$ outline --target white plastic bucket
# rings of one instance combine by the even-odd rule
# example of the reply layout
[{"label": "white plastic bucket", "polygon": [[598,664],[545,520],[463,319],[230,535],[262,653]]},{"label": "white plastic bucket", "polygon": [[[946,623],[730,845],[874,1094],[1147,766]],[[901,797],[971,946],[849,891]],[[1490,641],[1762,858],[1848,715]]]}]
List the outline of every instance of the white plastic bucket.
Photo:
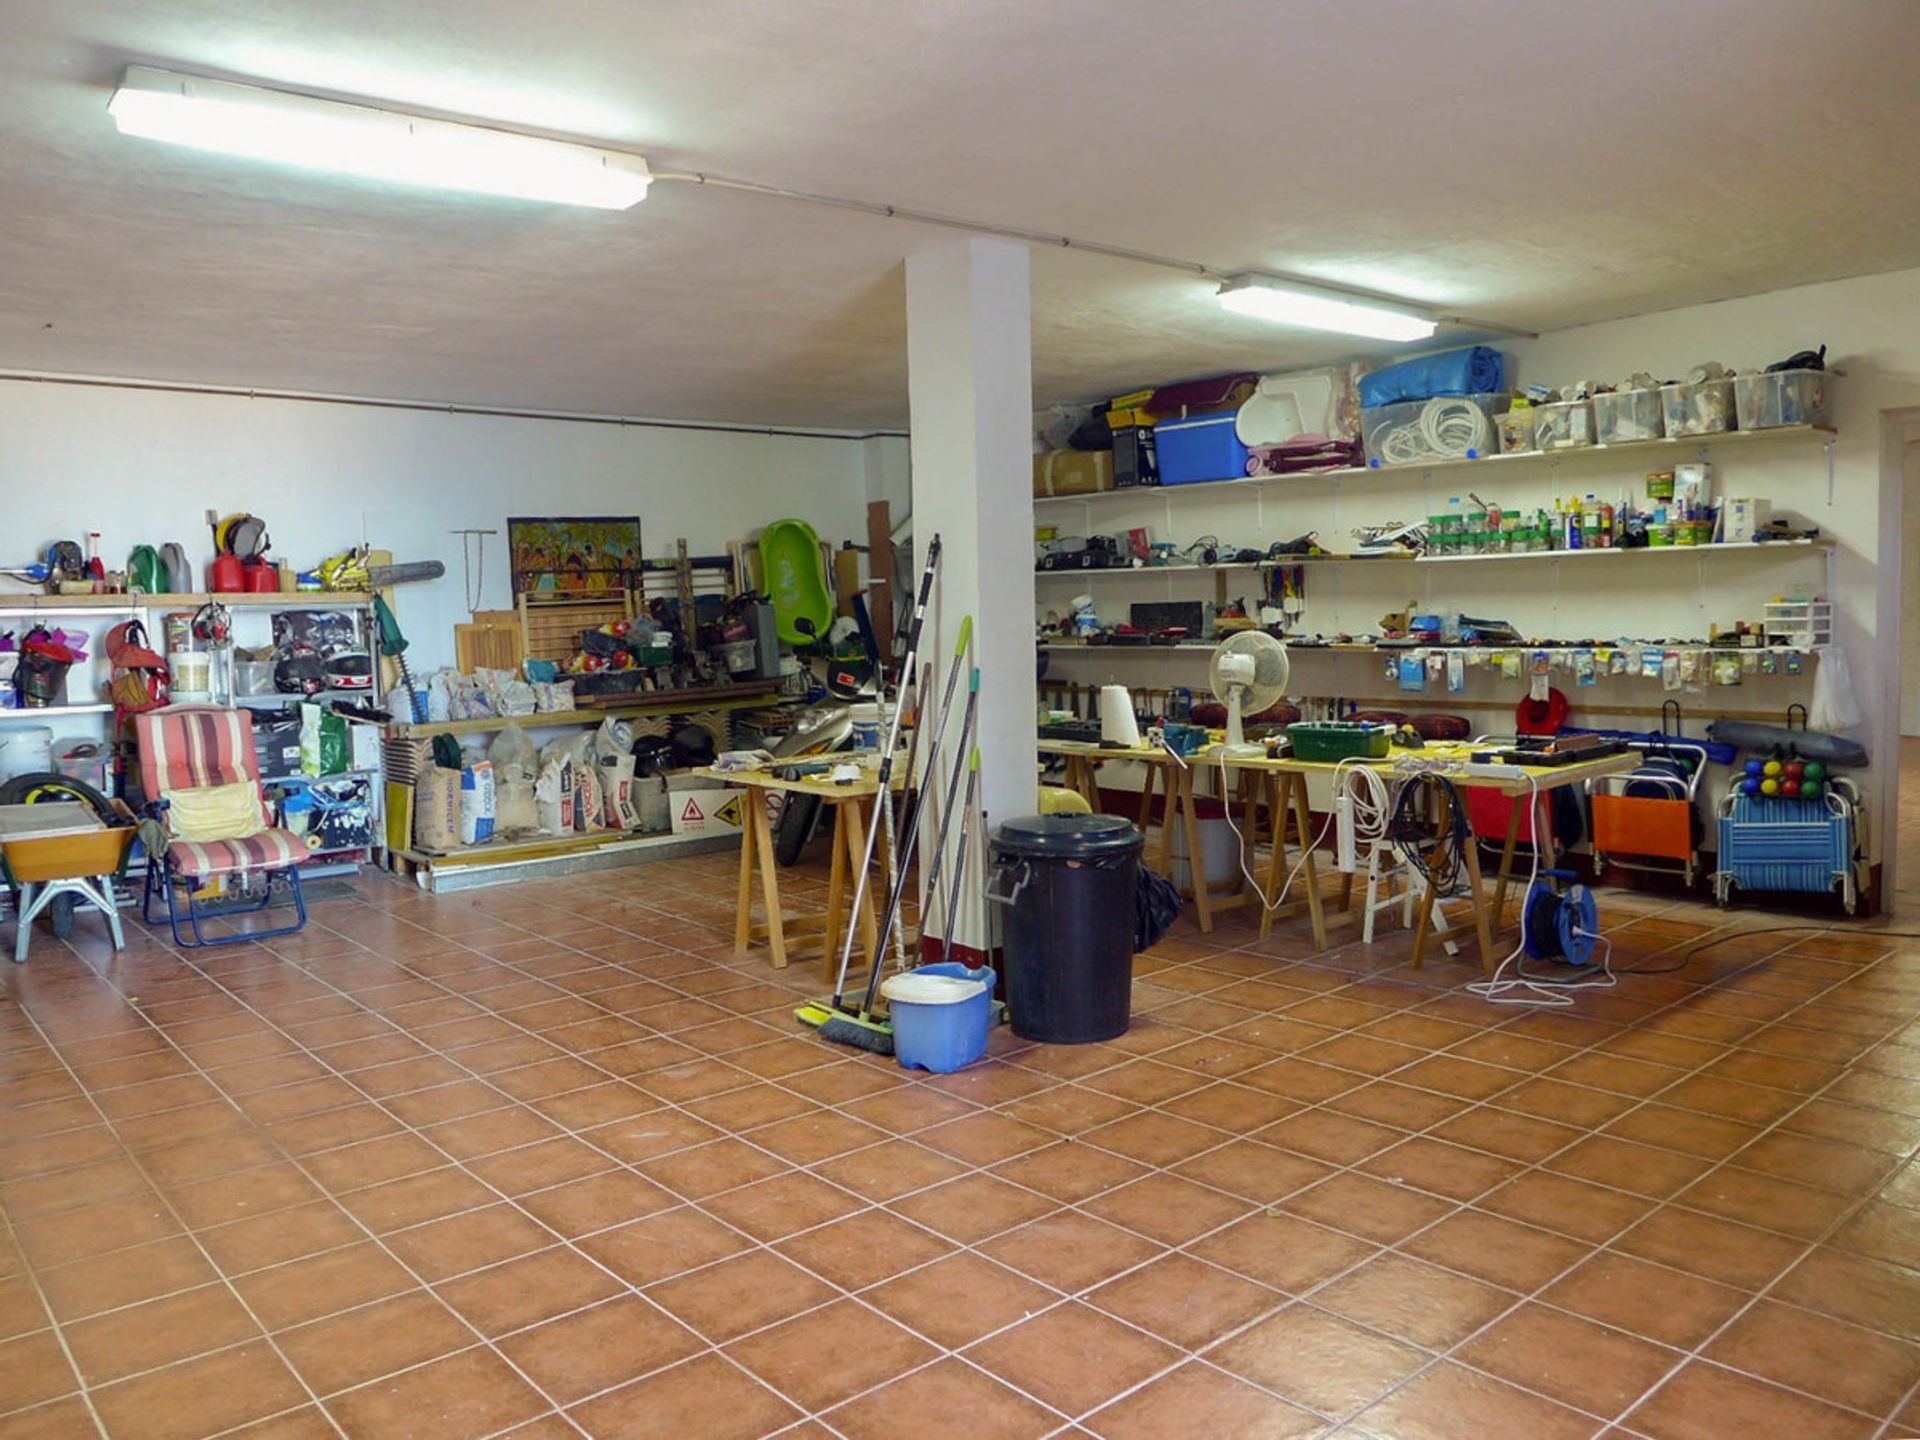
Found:
[{"label": "white plastic bucket", "polygon": [[48,726],[8,724],[0,725],[0,782],[20,775],[51,771],[53,767],[51,752],[54,731]]},{"label": "white plastic bucket", "polygon": [[[1197,823],[1200,836],[1203,870],[1210,887],[1216,888],[1230,883],[1239,876],[1240,847],[1217,801],[1202,798],[1196,802]],[[1171,849],[1172,882],[1183,890],[1192,889],[1192,867],[1188,851],[1186,826],[1177,823],[1173,830]],[[1238,823],[1245,825],[1244,815]]]},{"label": "white plastic bucket", "polygon": [[880,708],[877,703],[858,703],[849,707],[852,745],[857,749],[877,749],[881,743]]},{"label": "white plastic bucket", "polygon": [[201,694],[211,691],[211,678],[212,658],[210,652],[174,651],[169,658],[170,684],[173,692]]},{"label": "white plastic bucket", "polygon": [[881,990],[888,1000],[896,1059],[903,1068],[919,1068],[935,1073],[950,1073],[978,1061],[985,1053],[991,1021],[991,990],[996,978],[990,969],[970,970],[962,964],[947,962],[888,978]]}]

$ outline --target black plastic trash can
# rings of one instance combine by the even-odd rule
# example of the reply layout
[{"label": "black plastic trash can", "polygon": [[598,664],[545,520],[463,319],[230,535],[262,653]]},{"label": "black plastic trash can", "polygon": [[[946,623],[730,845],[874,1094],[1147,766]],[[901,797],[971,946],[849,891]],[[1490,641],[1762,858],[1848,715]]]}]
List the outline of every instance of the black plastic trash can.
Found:
[{"label": "black plastic trash can", "polygon": [[1025,1039],[1054,1043],[1087,1043],[1114,1038],[1128,1029],[1136,918],[1135,889],[1144,836],[1124,818],[1092,814],[1060,814],[1007,820],[992,836],[994,868],[987,894],[1002,906],[1010,1025]]}]

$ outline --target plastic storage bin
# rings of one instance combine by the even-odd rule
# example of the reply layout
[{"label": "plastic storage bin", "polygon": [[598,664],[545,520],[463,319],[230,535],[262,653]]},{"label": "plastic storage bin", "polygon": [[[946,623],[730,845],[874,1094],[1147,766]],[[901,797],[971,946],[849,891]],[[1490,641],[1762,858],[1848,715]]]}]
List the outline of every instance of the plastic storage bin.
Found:
[{"label": "plastic storage bin", "polygon": [[923,966],[885,981],[881,989],[888,999],[896,1057],[902,1068],[917,1068],[936,1073],[952,1073],[980,1059],[985,1053],[991,1022],[991,998],[996,976],[990,968],[974,970],[954,961]]},{"label": "plastic storage bin", "polygon": [[104,795],[110,794],[111,749],[105,742],[75,738],[61,741],[52,751],[53,766],[62,775],[89,785]]},{"label": "plastic storage bin", "polygon": [[1361,413],[1362,433],[1370,467],[1433,463],[1441,460],[1476,459],[1500,452],[1498,418],[1508,410],[1511,398],[1503,393],[1485,393],[1462,397],[1450,396],[1364,408]]},{"label": "plastic storage bin", "polygon": [[1177,485],[1246,477],[1249,454],[1235,430],[1236,413],[1228,411],[1181,419],[1162,420],[1154,429],[1161,485]]},{"label": "plastic storage bin", "polygon": [[1690,384],[1686,383],[1662,386],[1660,390],[1665,418],[1665,431],[1669,438],[1724,432],[1735,428],[1734,382],[1729,378]]},{"label": "plastic storage bin", "polygon": [[1394,726],[1383,722],[1351,721],[1303,721],[1287,726],[1295,759],[1314,762],[1331,762],[1351,758],[1383,759],[1389,754]]},{"label": "plastic storage bin", "polygon": [[1583,447],[1593,444],[1595,434],[1593,401],[1576,400],[1533,405],[1535,447],[1542,451]]},{"label": "plastic storage bin", "polygon": [[1662,438],[1664,434],[1664,407],[1660,391],[1656,387],[1599,394],[1593,398],[1595,438],[1599,444],[1628,443]]},{"label": "plastic storage bin", "polygon": [[1515,406],[1502,414],[1497,418],[1496,427],[1501,453],[1514,453],[1535,450],[1534,435],[1534,416],[1531,406]]},{"label": "plastic storage bin", "polygon": [[1805,425],[1826,426],[1832,425],[1832,398],[1830,378],[1825,371],[1793,370],[1736,376],[1733,382],[1738,427],[1745,430]]},{"label": "plastic storage bin", "polygon": [[1010,1024],[1017,1036],[1046,1043],[1093,1043],[1123,1034],[1129,1025],[1139,859],[1145,838],[1131,823],[1117,816],[1057,814],[1008,820],[993,834],[988,899],[1003,907]]}]

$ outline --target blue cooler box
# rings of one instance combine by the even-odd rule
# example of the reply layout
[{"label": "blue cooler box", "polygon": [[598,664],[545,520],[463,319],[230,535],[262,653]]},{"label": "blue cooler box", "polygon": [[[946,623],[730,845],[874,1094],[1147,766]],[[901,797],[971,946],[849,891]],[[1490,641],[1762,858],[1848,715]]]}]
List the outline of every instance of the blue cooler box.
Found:
[{"label": "blue cooler box", "polygon": [[1235,431],[1236,413],[1229,411],[1182,419],[1163,420],[1154,428],[1162,485],[1173,485],[1246,478],[1249,453],[1241,442]]}]

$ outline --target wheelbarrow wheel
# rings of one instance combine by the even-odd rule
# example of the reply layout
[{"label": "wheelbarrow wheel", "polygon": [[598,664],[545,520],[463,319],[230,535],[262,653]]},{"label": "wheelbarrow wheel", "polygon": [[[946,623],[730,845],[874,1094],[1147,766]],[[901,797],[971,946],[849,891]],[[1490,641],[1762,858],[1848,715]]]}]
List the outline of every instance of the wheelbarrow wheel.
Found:
[{"label": "wheelbarrow wheel", "polygon": [[37,772],[17,776],[0,784],[0,805],[78,802],[88,806],[98,818],[111,826],[118,818],[110,802],[97,790],[83,782],[55,772]]}]

